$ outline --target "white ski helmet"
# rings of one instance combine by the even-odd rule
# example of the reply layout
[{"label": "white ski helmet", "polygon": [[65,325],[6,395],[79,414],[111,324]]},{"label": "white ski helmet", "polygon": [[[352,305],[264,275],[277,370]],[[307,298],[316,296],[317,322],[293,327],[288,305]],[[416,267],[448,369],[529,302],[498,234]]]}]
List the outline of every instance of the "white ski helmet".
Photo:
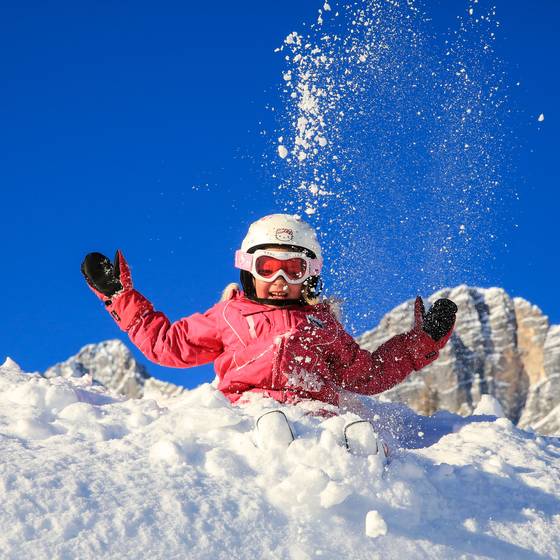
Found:
[{"label": "white ski helmet", "polygon": [[264,217],[252,223],[241,245],[241,251],[247,252],[256,247],[267,245],[284,245],[301,247],[313,253],[315,258],[321,261],[322,257],[320,245],[315,231],[309,224],[305,222],[297,215],[283,214],[272,214]]}]

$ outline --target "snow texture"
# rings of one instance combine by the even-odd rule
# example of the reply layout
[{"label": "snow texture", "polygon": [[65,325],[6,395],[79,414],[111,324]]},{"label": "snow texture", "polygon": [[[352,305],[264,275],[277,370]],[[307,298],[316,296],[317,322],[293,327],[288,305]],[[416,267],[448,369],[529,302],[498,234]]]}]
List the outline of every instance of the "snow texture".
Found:
[{"label": "snow texture", "polygon": [[494,416],[498,418],[505,417],[503,409],[498,400],[494,397],[486,394],[481,396],[480,400],[473,413],[475,415],[485,415]]},{"label": "snow texture", "polygon": [[[316,413],[321,403],[285,407],[259,396],[236,408],[208,383],[174,397],[127,399],[91,382],[91,376],[45,378],[24,372],[10,359],[0,368],[0,557],[4,559],[102,558],[293,559],[456,558],[560,558],[560,441],[517,430],[509,420],[492,416],[461,417],[446,412],[423,418],[402,405],[378,403],[370,398],[348,395],[345,405],[374,421],[393,450],[387,467],[375,456],[351,456],[343,446],[343,426],[359,417],[350,411],[327,418]],[[294,428],[296,439],[286,450],[261,450],[255,445],[254,422],[263,412],[282,409]]]},{"label": "snow texture", "polygon": [[365,532],[368,537],[375,538],[379,536],[387,535],[387,526],[384,520],[381,516],[378,511],[373,510],[367,513],[365,522],[366,526]]}]

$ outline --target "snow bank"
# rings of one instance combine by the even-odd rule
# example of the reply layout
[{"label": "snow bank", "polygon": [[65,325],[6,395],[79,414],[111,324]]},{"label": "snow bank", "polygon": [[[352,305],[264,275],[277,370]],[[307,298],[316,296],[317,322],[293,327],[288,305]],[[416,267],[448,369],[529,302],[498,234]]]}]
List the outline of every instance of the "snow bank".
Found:
[{"label": "snow bank", "polygon": [[[381,405],[370,399],[355,400],[352,412],[328,418],[309,413],[314,406],[282,407],[258,396],[242,407],[234,407],[209,384],[159,402],[150,399],[126,400],[91,384],[91,378],[49,379],[23,373],[13,361],[0,366],[0,558],[38,558],[254,558],[271,559],[354,558],[560,558],[560,446],[557,439],[540,437],[518,430],[505,418],[480,416],[464,419],[447,413],[423,419],[401,405]],[[356,412],[371,417],[393,447],[390,463],[385,468],[379,458],[350,455],[343,446],[342,433],[345,424],[358,418]],[[274,408],[281,408],[291,421],[297,438],[286,450],[256,448],[253,430],[256,416]]]}]

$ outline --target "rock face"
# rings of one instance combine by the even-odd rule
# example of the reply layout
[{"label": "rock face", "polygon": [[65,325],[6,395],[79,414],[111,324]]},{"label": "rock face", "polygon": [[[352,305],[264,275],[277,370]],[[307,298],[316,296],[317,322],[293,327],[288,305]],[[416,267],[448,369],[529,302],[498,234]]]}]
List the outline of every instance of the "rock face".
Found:
[{"label": "rock face", "polygon": [[170,396],[181,393],[183,389],[175,385],[158,380],[150,376],[145,367],[138,363],[125,345],[119,340],[109,340],[98,344],[91,344],[84,347],[74,356],[65,361],[50,368],[44,373],[44,377],[80,377],[86,374],[90,374],[93,380],[118,393],[133,398],[139,398],[148,394],[152,396]]},{"label": "rock face", "polygon": [[[560,326],[550,326],[547,317],[535,306],[520,298],[511,298],[500,288],[481,289],[462,285],[452,289],[441,290],[429,298],[430,303],[441,297],[448,297],[458,304],[459,310],[455,333],[437,361],[420,372],[412,374],[405,382],[382,395],[386,400],[403,402],[422,414],[429,415],[441,409],[464,414],[471,414],[485,393],[497,398],[506,416],[521,427],[532,427],[541,433],[560,433]],[[391,336],[410,329],[413,315],[413,299],[402,304],[387,314],[376,328],[363,334],[357,340],[364,349],[373,350]]]}]

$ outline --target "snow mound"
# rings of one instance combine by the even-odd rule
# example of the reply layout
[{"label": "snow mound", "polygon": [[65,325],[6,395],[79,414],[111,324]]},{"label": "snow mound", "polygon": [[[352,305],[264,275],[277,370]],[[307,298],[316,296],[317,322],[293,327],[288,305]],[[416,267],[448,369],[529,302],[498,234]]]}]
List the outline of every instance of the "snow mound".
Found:
[{"label": "snow mound", "polygon": [[[199,558],[328,559],[415,558],[560,558],[560,444],[557,439],[540,437],[518,430],[507,419],[482,416],[466,418],[444,413],[426,419],[399,405],[377,403],[372,399],[355,399],[352,410],[328,418],[320,403],[284,407],[268,399],[253,397],[245,404],[235,408],[209,384],[172,398],[127,400],[91,383],[91,377],[49,379],[23,373],[11,361],[0,367],[0,558]],[[392,447],[388,466],[375,456],[354,456],[345,451],[343,427],[360,416],[370,418]],[[257,448],[253,429],[257,417],[275,408],[285,412],[297,437],[287,450]]]},{"label": "snow mound", "polygon": [[381,516],[377,511],[374,510],[367,513],[365,524],[366,522],[366,534],[368,537],[375,538],[381,536],[387,535],[387,526],[384,520]]},{"label": "snow mound", "polygon": [[497,399],[491,395],[485,394],[486,395],[481,395],[480,400],[472,414],[475,415],[487,415],[494,416],[498,418],[505,417],[504,411],[501,405]]}]

